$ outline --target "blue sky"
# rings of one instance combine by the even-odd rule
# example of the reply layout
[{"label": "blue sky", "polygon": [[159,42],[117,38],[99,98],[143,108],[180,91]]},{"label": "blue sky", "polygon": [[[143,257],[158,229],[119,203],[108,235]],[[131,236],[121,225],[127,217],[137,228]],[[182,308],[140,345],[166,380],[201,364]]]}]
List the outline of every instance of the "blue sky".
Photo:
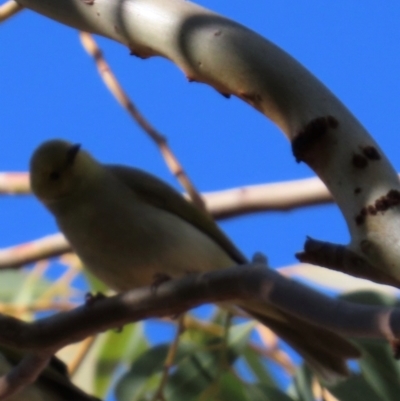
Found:
[{"label": "blue sky", "polygon": [[[0,117],[2,124],[0,170],[26,170],[31,151],[43,140],[58,137],[79,142],[102,161],[135,165],[150,171],[175,185],[156,148],[111,97],[99,78],[92,61],[82,49],[76,31],[28,11],[0,25]],[[203,5],[242,23],[273,41],[294,56],[326,84],[350,109],[372,133],[396,167],[400,167],[397,134],[400,125],[399,80],[400,63],[398,47],[400,32],[397,22],[400,16],[400,4],[394,1],[379,5],[373,1],[359,3],[343,1],[322,4],[317,1],[294,1],[268,2],[260,0],[251,2],[201,1]],[[227,100],[205,85],[187,82],[182,73],[170,62],[160,58],[153,58],[145,61],[129,56],[125,47],[102,38],[100,43],[111,66],[134,101],[155,126],[168,137],[171,146],[200,190],[214,190],[248,184],[294,179],[314,175],[307,166],[295,164],[287,141],[275,126],[246,104],[235,98]],[[248,256],[258,250],[266,253],[275,267],[295,262],[293,254],[301,248],[306,235],[338,242],[348,242],[347,229],[340,214],[333,205],[293,212],[262,214],[223,222],[223,227]],[[0,210],[0,220],[7,229],[0,231],[0,246],[6,246],[38,237],[57,230],[51,218],[32,198],[2,198]]]},{"label": "blue sky", "polygon": [[[168,171],[157,149],[105,89],[91,60],[82,49],[76,31],[27,10],[0,26],[0,116],[1,126],[0,171],[26,171],[31,151],[42,141],[57,137],[80,143],[101,161],[134,165],[152,172],[178,187]],[[392,0],[387,2],[338,0],[334,2],[288,0],[280,1],[255,0],[250,2],[214,1],[204,0],[199,3],[243,24],[271,40],[295,57],[328,86],[348,107],[373,135],[396,168],[400,170],[399,140],[400,124],[400,25],[400,2]],[[125,88],[139,108],[168,139],[172,148],[197,186],[202,190],[207,191],[258,183],[279,181],[314,176],[313,172],[305,165],[295,164],[288,141],[266,118],[236,98],[226,99],[206,85],[187,82],[183,74],[170,62],[160,58],[153,58],[145,61],[130,56],[127,48],[106,39],[98,39],[109,62]],[[223,222],[222,227],[248,256],[258,250],[266,253],[274,267],[295,263],[294,253],[302,248],[306,235],[334,242],[346,243],[349,239],[345,224],[336,206],[323,206],[287,213],[260,214]],[[56,231],[52,217],[31,197],[2,197],[0,201],[0,248],[37,238]]]}]

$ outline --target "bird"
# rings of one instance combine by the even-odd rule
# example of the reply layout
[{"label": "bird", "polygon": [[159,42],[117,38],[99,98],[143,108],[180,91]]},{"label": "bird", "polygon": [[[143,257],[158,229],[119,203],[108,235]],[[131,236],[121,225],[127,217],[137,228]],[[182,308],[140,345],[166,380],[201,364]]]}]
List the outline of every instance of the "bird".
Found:
[{"label": "bird", "polygon": [[[11,396],[6,400],[13,401],[100,401],[99,399],[85,393],[71,382],[68,376],[67,368],[61,360],[53,356],[47,366],[35,382],[27,386]],[[0,376],[5,375],[24,357],[23,353],[0,344]]]},{"label": "bird", "polygon": [[[33,193],[54,217],[59,228],[85,266],[91,273],[117,292],[128,291],[139,287],[152,285],[156,276],[161,274],[173,278],[181,277],[189,272],[207,272],[248,263],[247,259],[206,212],[202,211],[184,198],[178,191],[160,179],[140,169],[122,165],[109,165],[100,163],[78,144],[74,144],[62,139],[51,139],[39,145],[30,158],[30,182]],[[346,360],[360,358],[360,352],[350,341],[328,329],[318,327],[272,305],[258,304],[252,301],[242,301],[239,306],[246,313],[268,327],[297,351],[321,379],[331,384],[349,376]]]}]

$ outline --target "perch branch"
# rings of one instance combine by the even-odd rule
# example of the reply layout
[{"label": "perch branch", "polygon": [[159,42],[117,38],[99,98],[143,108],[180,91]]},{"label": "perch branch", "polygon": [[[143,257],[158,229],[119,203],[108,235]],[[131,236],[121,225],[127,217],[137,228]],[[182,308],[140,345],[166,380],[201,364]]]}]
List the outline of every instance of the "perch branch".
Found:
[{"label": "perch branch", "polygon": [[295,281],[286,278],[264,265],[248,265],[202,274],[194,274],[181,279],[169,281],[160,285],[155,295],[151,287],[142,288],[96,301],[94,304],[81,306],[73,310],[47,317],[34,322],[24,322],[9,316],[0,315],[0,343],[26,351],[37,352],[61,348],[68,344],[79,341],[93,334],[147,318],[174,315],[204,303],[216,303],[230,300],[255,299],[275,306],[311,323],[340,333],[346,336],[394,339],[400,336],[400,310],[388,308],[359,305],[327,297]]},{"label": "perch branch", "polygon": [[174,363],[178,350],[180,338],[185,329],[185,314],[181,314],[178,319],[175,335],[170,345],[164,364],[161,378],[156,390],[152,398],[152,401],[167,401],[164,395],[164,391],[169,377],[170,371]]}]

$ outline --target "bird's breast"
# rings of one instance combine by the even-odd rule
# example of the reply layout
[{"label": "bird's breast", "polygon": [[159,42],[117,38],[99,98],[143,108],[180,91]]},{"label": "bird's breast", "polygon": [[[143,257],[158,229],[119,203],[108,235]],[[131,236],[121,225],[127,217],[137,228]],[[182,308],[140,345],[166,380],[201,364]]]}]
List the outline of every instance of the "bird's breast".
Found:
[{"label": "bird's breast", "polygon": [[208,271],[231,266],[235,264],[224,250],[209,237],[191,224],[172,214],[140,202],[93,202],[85,202],[57,218],[59,226],[86,267],[96,276],[118,292],[152,284],[155,275],[161,273],[173,277],[179,277],[190,272]]}]

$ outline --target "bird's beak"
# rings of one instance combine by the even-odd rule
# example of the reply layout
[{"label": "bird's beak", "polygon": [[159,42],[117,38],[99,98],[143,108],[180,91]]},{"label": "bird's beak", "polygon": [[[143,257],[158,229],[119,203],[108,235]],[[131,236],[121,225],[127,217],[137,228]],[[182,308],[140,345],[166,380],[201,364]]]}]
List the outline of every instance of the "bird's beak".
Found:
[{"label": "bird's beak", "polygon": [[69,165],[73,164],[74,161],[80,149],[81,145],[79,144],[74,144],[68,149],[67,154],[67,164]]}]

